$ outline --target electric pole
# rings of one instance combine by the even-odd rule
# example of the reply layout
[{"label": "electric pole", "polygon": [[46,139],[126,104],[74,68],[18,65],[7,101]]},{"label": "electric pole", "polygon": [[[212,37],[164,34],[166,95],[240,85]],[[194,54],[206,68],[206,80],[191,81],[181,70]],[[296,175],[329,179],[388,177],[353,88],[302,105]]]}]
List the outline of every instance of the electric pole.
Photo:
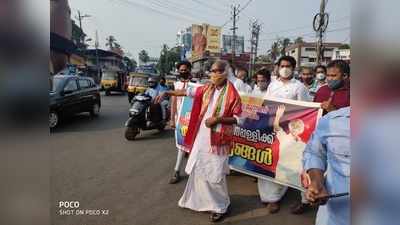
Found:
[{"label": "electric pole", "polygon": [[313,28],[315,32],[316,30],[317,37],[318,39],[316,43],[317,57],[316,61],[319,66],[323,60],[324,56],[323,38],[329,22],[329,14],[325,12],[325,8],[328,1],[329,0],[321,0],[320,9],[319,13],[318,13],[314,16],[313,23]]},{"label": "electric pole", "polygon": [[84,46],[85,42],[83,32],[82,23],[82,19],[87,18],[92,16],[85,14],[86,15],[82,15],[80,11],[78,9],[78,17],[75,19],[78,19],[79,23],[79,27],[80,27],[82,33],[81,34],[81,42]]},{"label": "electric pole", "polygon": [[232,50],[232,64],[234,64],[234,61],[236,53],[236,30],[239,28],[236,25],[238,17],[239,10],[239,6],[241,5],[232,5],[232,15],[233,27],[229,29],[233,31],[232,44],[231,42]]},{"label": "electric pole", "polygon": [[100,80],[100,69],[99,60],[98,49],[99,45],[98,36],[98,31],[96,30],[95,44],[96,54],[96,59],[97,75],[97,82],[101,81]]},{"label": "electric pole", "polygon": [[254,66],[256,62],[258,46],[260,30],[261,30],[261,24],[259,24],[257,20],[252,21],[254,22],[250,22],[251,33],[251,37],[250,41],[251,47],[250,59],[249,68],[249,76],[252,77],[253,75]]}]

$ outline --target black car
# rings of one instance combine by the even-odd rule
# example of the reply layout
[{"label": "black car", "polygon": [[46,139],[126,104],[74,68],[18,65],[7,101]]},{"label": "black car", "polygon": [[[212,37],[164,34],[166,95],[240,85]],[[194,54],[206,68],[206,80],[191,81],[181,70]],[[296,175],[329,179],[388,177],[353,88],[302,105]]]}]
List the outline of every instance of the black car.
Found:
[{"label": "black car", "polygon": [[96,117],[99,113],[101,105],[99,89],[92,78],[69,75],[56,75],[50,78],[50,95],[49,118],[49,127],[54,128],[58,125],[61,117],[75,114],[83,112],[89,112],[91,116]]}]

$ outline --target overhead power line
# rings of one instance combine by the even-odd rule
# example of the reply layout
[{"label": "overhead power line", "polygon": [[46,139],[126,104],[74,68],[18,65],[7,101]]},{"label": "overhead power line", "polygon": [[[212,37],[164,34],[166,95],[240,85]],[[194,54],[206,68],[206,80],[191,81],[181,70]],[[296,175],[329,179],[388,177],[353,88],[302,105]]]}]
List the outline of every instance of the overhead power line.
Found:
[{"label": "overhead power line", "polygon": [[[239,15],[239,13],[243,11],[245,9],[246,9],[253,0],[249,0],[241,9],[239,9],[237,14]],[[226,21],[222,26],[221,24],[221,27],[225,27],[227,24],[233,20],[232,16],[230,19]]]}]

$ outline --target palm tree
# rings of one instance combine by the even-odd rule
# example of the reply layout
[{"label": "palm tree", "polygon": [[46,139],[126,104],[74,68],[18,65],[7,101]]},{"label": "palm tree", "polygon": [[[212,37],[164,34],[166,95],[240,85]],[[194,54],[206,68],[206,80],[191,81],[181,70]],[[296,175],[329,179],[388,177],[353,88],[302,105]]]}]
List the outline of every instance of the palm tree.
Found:
[{"label": "palm tree", "polygon": [[295,44],[302,43],[304,43],[303,37],[297,37],[294,41]]},{"label": "palm tree", "polygon": [[106,42],[106,46],[108,46],[111,51],[115,46],[115,44],[119,44],[115,42],[117,41],[116,40],[114,36],[110,35],[107,39],[106,37],[107,44]]},{"label": "palm tree", "polygon": [[291,44],[291,40],[288,38],[284,38],[279,40],[280,48],[280,54],[282,55],[286,55],[286,53],[285,52],[287,47]]},{"label": "palm tree", "polygon": [[276,62],[275,61],[278,57],[280,53],[279,44],[279,40],[274,42],[273,42],[271,46],[271,48],[272,49],[268,50],[268,54],[272,62]]},{"label": "palm tree", "polygon": [[139,52],[139,60],[144,63],[147,63],[150,59],[150,58],[146,50],[143,50]]}]

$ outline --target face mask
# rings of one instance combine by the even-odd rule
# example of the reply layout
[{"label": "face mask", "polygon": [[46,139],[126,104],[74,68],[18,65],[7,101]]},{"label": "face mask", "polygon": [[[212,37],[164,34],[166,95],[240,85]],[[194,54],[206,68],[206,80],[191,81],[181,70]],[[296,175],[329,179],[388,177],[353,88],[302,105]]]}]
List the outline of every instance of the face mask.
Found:
[{"label": "face mask", "polygon": [[308,77],[308,78],[303,79],[305,83],[309,85],[313,82],[313,78],[312,77]]},{"label": "face mask", "polygon": [[327,84],[331,90],[335,90],[341,88],[343,85],[343,80],[327,80]]},{"label": "face mask", "polygon": [[257,84],[259,88],[259,89],[263,91],[267,89],[268,85],[268,83],[266,82],[258,82],[258,84]]},{"label": "face mask", "polygon": [[280,76],[284,78],[289,78],[292,74],[292,70],[289,68],[281,68],[279,71]]},{"label": "face mask", "polygon": [[180,77],[184,79],[188,79],[190,74],[189,72],[183,72],[185,73],[180,73]]},{"label": "face mask", "polygon": [[222,84],[226,79],[226,76],[214,76],[216,75],[210,77],[210,81],[215,85],[218,86]]},{"label": "face mask", "polygon": [[325,80],[326,77],[324,73],[317,73],[316,76],[317,79],[321,81],[324,80]]}]

